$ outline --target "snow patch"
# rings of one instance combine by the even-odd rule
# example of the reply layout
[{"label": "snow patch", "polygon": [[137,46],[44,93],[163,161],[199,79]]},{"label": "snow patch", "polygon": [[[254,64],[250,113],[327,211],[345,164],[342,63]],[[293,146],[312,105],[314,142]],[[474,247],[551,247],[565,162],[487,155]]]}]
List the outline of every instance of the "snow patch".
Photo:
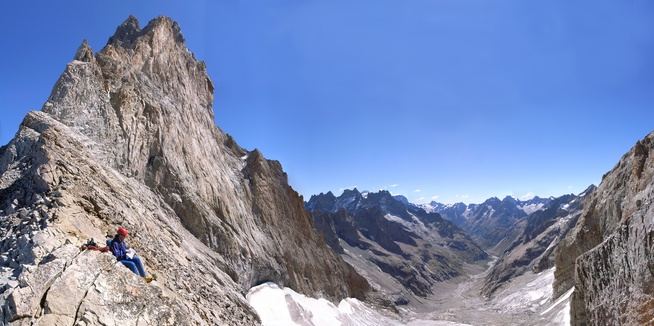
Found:
[{"label": "snow patch", "polygon": [[[540,313],[541,316],[546,314],[566,300],[568,300],[567,306],[569,307],[569,299],[571,295],[574,290],[574,287],[569,290],[563,295],[559,297],[556,302],[553,303],[549,308],[544,311]],[[565,310],[569,312],[569,308]]]},{"label": "snow patch", "polygon": [[517,313],[529,310],[535,312],[541,306],[548,302],[552,295],[552,286],[554,275],[554,268],[540,273],[536,279],[528,283],[519,291],[510,294],[495,303],[495,308],[505,313]]},{"label": "snow patch", "polygon": [[528,204],[521,206],[519,206],[519,209],[523,210],[528,215],[540,210],[544,207],[544,204],[543,203],[539,203],[537,204]]},{"label": "snow patch", "polygon": [[426,211],[424,212],[431,213],[436,212],[436,207],[433,206],[429,204],[422,204],[417,206],[421,208]]},{"label": "snow patch", "polygon": [[389,221],[398,223],[399,224],[403,225],[406,221],[405,221],[401,218],[397,216],[390,214],[386,214],[385,213],[384,218]]},{"label": "snow patch", "polygon": [[251,306],[255,309],[261,318],[262,326],[291,326],[320,325],[331,326],[378,325],[382,326],[389,325],[402,325],[403,323],[383,315],[356,299],[350,298],[343,299],[337,307],[326,299],[316,299],[307,297],[288,288],[283,289],[273,283],[265,283],[250,289],[246,297]]},{"label": "snow patch", "polygon": [[[378,311],[358,300],[350,298],[343,299],[337,306],[327,300],[310,298],[287,288],[281,288],[273,283],[266,283],[252,288],[245,297],[259,315],[263,326],[297,326],[340,325],[347,326],[362,325],[397,326],[401,325],[414,326],[454,326],[469,325],[460,322],[464,321],[441,320],[442,315],[425,314],[401,317],[385,311]],[[485,307],[478,307],[479,311],[487,311],[507,316],[532,316],[528,319],[538,325],[570,325],[570,298],[572,289],[552,303],[552,283],[554,279],[554,267],[538,274],[528,273],[513,280],[510,285]],[[496,315],[488,321],[502,322]],[[456,319],[456,313],[465,313],[465,311],[452,310]],[[474,318],[465,322],[475,321]]]},{"label": "snow patch", "polygon": [[493,303],[493,309],[504,314],[518,315],[527,312],[537,314],[539,322],[545,322],[549,325],[570,325],[570,296],[573,291],[569,291],[552,303],[554,274],[555,268],[551,268],[535,275],[529,272],[513,280],[508,287],[497,296]]}]

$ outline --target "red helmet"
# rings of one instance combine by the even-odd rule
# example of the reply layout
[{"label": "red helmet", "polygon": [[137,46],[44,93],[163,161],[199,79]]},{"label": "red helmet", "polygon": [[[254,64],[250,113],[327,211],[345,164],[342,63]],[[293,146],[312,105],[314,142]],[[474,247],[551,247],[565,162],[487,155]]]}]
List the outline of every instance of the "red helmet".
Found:
[{"label": "red helmet", "polygon": [[128,234],[128,232],[125,228],[121,227],[117,230],[117,234],[120,235],[124,236],[125,238]]}]

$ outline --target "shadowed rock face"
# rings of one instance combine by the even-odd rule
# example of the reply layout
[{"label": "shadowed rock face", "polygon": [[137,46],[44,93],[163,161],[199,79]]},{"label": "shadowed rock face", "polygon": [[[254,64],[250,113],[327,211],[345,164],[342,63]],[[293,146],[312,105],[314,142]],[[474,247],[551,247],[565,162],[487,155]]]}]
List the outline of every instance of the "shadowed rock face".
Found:
[{"label": "shadowed rock face", "polygon": [[649,324],[654,318],[654,254],[652,248],[654,244],[654,170],[654,131],[635,145],[602,180],[596,191],[584,202],[584,209],[577,225],[557,250],[555,258],[556,266],[554,295],[559,296],[574,286],[571,302],[571,321],[573,325],[604,325],[608,324],[639,325]]},{"label": "shadowed rock face", "polygon": [[[88,324],[101,324],[113,320],[134,323],[138,320],[151,324],[253,324],[257,318],[241,296],[252,286],[269,280],[303,293],[320,296],[336,301],[347,296],[364,298],[370,289],[368,283],[327,246],[315,230],[310,215],[304,211],[302,199],[290,186],[279,162],[266,160],[259,151],[246,151],[215,125],[212,107],[214,87],[202,62],[198,62],[187,48],[178,24],[166,17],[155,18],[142,30],[133,15],[118,28],[105,47],[95,55],[84,41],[53,89],[41,112],[29,112],[17,135],[6,147],[0,148],[0,214],[2,225],[2,263],[6,268],[4,289],[9,298],[3,305],[5,322],[37,320],[40,316],[84,320]],[[106,264],[89,267],[95,278],[78,285],[81,292],[62,312],[50,308],[47,297],[56,295],[54,283],[71,281],[82,272],[66,277],[66,271],[75,269],[82,254],[51,255],[62,248],[76,248],[89,237],[102,240],[120,225],[130,229],[128,241],[146,261],[146,268],[159,274],[158,290],[130,289],[116,305],[133,300],[131,319],[122,319],[103,310],[113,307],[108,293],[119,293],[109,282],[116,268]],[[174,317],[163,320],[155,319],[140,302],[146,292],[159,299],[156,307]]]}]

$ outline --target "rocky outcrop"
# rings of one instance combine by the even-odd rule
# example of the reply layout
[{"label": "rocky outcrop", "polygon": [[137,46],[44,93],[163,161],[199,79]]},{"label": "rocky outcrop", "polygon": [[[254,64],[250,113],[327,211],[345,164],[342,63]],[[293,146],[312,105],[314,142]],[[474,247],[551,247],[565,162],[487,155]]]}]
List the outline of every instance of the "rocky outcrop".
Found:
[{"label": "rocky outcrop", "polygon": [[[160,197],[135,179],[126,177],[98,162],[86,146],[88,139],[41,112],[30,112],[24,120],[17,136],[8,145],[0,160],[0,205],[3,278],[3,322],[19,325],[40,325],[77,324],[96,325],[120,323],[135,324],[141,323],[166,325],[215,324],[255,324],[257,317],[243,298],[240,286],[225,272],[234,273],[222,257],[201,243],[183,227],[170,207],[161,201]],[[147,285],[144,281],[116,262],[112,254],[86,251],[80,253],[79,245],[90,237],[100,242],[114,232],[117,225],[126,226],[131,232],[128,242],[144,260],[147,270],[159,274],[159,280]]]},{"label": "rocky outcrop", "polygon": [[[204,67],[186,47],[178,24],[168,18],[159,16],[142,29],[134,16],[125,21],[96,55],[84,41],[55,86],[41,112],[29,112],[15,138],[0,150],[0,210],[2,258],[3,321],[17,324],[38,323],[50,324],[75,322],[88,325],[128,323],[172,325],[197,324],[255,324],[257,318],[242,296],[251,286],[270,281],[305,294],[336,301],[348,296],[364,299],[369,292],[369,283],[329,248],[315,230],[311,216],[303,208],[302,198],[291,188],[279,162],[266,160],[258,150],[246,151],[215,125],[212,104],[214,87]],[[101,254],[74,251],[88,238],[103,239],[121,225],[132,231],[128,240],[144,259],[147,268],[160,276],[160,280],[149,286]]]},{"label": "rocky outcrop", "polygon": [[427,213],[421,209],[408,206],[394,198],[386,190],[375,193],[361,193],[356,189],[346,191],[337,198],[330,192],[326,194],[314,195],[304,206],[312,211],[316,226],[333,250],[339,253],[349,262],[356,266],[370,266],[366,269],[378,269],[398,282],[404,287],[404,291],[394,291],[385,286],[389,282],[383,280],[384,276],[369,272],[361,272],[368,277],[370,282],[395,300],[397,304],[408,303],[409,297],[405,291],[407,290],[414,295],[424,297],[432,293],[432,287],[435,283],[444,281],[463,273],[462,266],[466,263],[473,263],[487,258],[487,254],[477,246],[464,231],[452,223],[443,219],[436,213]]},{"label": "rocky outcrop", "polygon": [[556,251],[556,269],[553,295],[558,296],[574,287],[571,301],[571,325],[604,325],[608,324],[639,325],[650,324],[654,319],[654,254],[652,248],[654,241],[654,157],[651,153],[654,147],[654,131],[636,144],[602,180],[596,191],[585,201],[583,212],[575,228]]}]

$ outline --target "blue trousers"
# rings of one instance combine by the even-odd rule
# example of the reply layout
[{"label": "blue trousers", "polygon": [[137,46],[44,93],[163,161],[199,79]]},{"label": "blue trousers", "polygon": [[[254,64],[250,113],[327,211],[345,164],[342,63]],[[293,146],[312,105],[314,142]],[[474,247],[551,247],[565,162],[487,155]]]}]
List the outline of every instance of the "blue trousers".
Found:
[{"label": "blue trousers", "polygon": [[136,274],[142,277],[145,277],[146,275],[143,265],[141,261],[138,257],[137,257],[130,258],[126,258],[125,260],[121,260],[120,262]]}]

